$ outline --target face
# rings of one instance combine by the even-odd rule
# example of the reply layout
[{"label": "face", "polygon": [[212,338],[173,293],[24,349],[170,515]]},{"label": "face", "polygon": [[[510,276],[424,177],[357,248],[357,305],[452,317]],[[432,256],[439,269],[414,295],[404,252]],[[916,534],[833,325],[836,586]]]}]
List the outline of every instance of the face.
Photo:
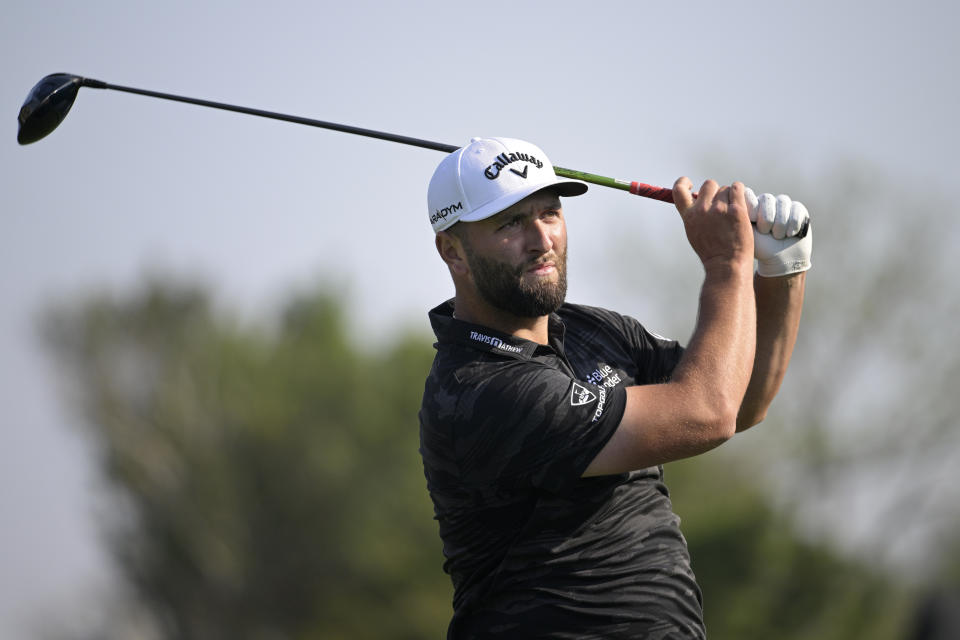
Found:
[{"label": "face", "polygon": [[469,226],[459,233],[477,292],[487,304],[518,317],[535,318],[554,312],[563,303],[566,293],[566,229],[559,197],[549,189],[534,194],[491,218],[473,223],[463,223]]}]

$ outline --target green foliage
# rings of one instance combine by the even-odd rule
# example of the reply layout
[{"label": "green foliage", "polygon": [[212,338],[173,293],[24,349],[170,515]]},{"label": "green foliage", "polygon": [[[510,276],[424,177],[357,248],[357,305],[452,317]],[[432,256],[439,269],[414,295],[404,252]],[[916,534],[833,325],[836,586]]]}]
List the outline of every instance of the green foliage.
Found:
[{"label": "green foliage", "polygon": [[711,640],[750,638],[782,638],[818,640],[885,639],[901,638],[910,602],[907,592],[881,571],[844,558],[827,547],[802,540],[792,529],[789,522],[766,502],[763,493],[740,472],[747,467],[736,464],[736,459],[717,452],[666,466],[666,476],[675,510],[682,518],[682,528],[687,539],[695,572],[704,594],[705,619]]},{"label": "green foliage", "polygon": [[63,362],[70,364],[93,439],[101,449],[104,468],[125,509],[110,529],[111,545],[125,574],[154,614],[164,636],[174,638],[437,638],[450,618],[451,586],[442,571],[440,546],[417,450],[419,398],[432,355],[428,341],[407,336],[379,355],[362,353],[348,341],[346,322],[336,301],[320,295],[297,300],[288,307],[276,335],[238,329],[215,317],[205,296],[200,291],[155,284],[130,301],[97,300],[53,316],[46,331]]},{"label": "green foliage", "polygon": [[[96,298],[49,314],[45,334],[75,387],[75,396],[120,508],[107,531],[119,565],[163,637],[192,639],[245,638],[441,638],[451,614],[451,587],[442,570],[440,545],[418,453],[417,410],[433,352],[425,335],[405,335],[375,354],[354,345],[340,303],[322,294],[300,297],[289,304],[274,331],[238,326],[215,312],[206,294],[195,288],[153,282],[128,299]],[[818,546],[801,542],[728,460],[712,455],[668,467],[668,478],[704,593],[710,638],[890,638],[899,624],[901,595],[883,578]]]}]

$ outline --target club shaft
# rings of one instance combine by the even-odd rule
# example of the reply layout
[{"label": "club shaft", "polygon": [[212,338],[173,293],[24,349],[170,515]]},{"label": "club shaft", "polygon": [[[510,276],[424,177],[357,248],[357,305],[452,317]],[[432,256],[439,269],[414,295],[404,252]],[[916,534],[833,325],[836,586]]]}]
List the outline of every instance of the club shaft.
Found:
[{"label": "club shaft", "polygon": [[571,169],[555,166],[554,171],[559,176],[578,180],[612,188],[628,191],[633,194],[670,203],[674,202],[672,190],[634,181],[627,181]]},{"label": "club shaft", "polygon": [[297,116],[224,103],[141,89],[117,85],[88,79],[84,79],[84,86],[113,90],[169,100],[284,121],[338,131],[446,152],[455,151],[458,147],[451,145],[379,131]]},{"label": "club shaft", "polygon": [[[112,84],[89,78],[83,78],[82,83],[86,88],[107,89],[251,115],[327,129],[449,153],[455,151],[460,147],[453,145],[369,129],[314,119],[219,102]],[[586,172],[559,167],[555,167],[555,173],[559,176],[626,191],[634,194],[667,202],[673,202],[672,192],[668,189],[640,183],[621,180]]]},{"label": "club shaft", "polygon": [[[166,93],[112,84],[84,77],[82,84],[86,87],[119,91],[224,110],[327,129],[449,153],[455,151],[460,147],[453,145],[369,129],[298,116]],[[670,203],[674,202],[672,190],[665,188],[634,181],[627,181],[556,166],[553,171],[559,176],[626,191],[633,194]],[[807,231],[806,226],[799,235],[803,238]]]}]

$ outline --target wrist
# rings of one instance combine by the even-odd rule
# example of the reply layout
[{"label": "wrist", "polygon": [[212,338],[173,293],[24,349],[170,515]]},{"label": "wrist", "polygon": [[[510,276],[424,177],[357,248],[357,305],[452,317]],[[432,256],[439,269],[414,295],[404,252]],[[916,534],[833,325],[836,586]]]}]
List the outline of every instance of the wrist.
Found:
[{"label": "wrist", "polygon": [[757,261],[757,275],[766,278],[781,278],[804,273],[811,268],[811,263],[808,255],[801,256],[783,257],[777,257],[770,259]]},{"label": "wrist", "polygon": [[791,295],[795,291],[803,291],[805,287],[805,282],[806,272],[800,272],[781,276],[769,277],[765,277],[755,274],[754,281],[754,288],[756,296],[758,300],[762,299],[777,300]]},{"label": "wrist", "polygon": [[750,256],[742,256],[744,257],[724,258],[715,258],[703,261],[703,265],[705,272],[709,277],[717,279],[739,279],[746,277],[752,280],[754,271],[754,259]]},{"label": "wrist", "polygon": [[762,276],[759,272],[755,273],[755,280],[759,283],[765,283],[772,287],[786,287],[795,286],[797,282],[802,282],[805,278],[806,270],[773,276]]}]

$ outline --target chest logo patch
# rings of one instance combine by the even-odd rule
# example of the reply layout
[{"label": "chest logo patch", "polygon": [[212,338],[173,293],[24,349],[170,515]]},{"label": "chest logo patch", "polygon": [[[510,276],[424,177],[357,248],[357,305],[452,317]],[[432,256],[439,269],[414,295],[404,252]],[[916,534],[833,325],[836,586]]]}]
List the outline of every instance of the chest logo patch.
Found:
[{"label": "chest logo patch", "polygon": [[570,401],[572,406],[579,406],[586,405],[595,401],[597,396],[587,388],[578,383],[574,383],[571,394],[571,399]]}]

